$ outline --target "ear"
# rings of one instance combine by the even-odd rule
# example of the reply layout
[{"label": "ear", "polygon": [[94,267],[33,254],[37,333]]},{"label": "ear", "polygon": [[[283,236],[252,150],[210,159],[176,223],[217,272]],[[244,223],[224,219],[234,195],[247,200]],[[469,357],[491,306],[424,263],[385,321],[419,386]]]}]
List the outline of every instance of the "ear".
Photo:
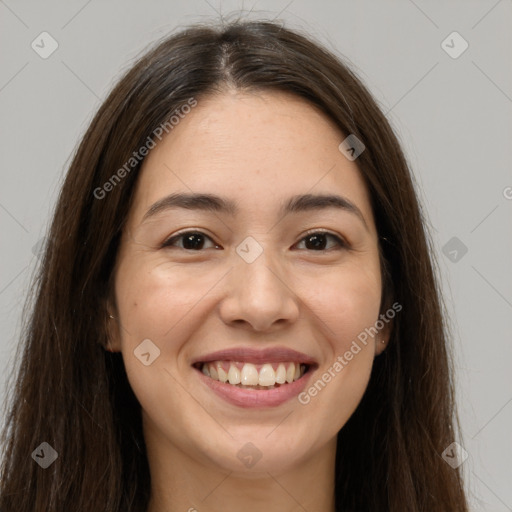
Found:
[{"label": "ear", "polygon": [[109,299],[105,302],[105,306],[103,309],[103,314],[105,318],[105,326],[106,338],[104,348],[110,352],[121,352],[120,330],[120,326],[118,312],[113,300]]},{"label": "ear", "polygon": [[[378,320],[376,322],[376,326],[380,329],[375,338],[375,357],[381,354],[388,346],[392,331],[394,327],[394,318],[397,312],[403,308],[396,302],[393,303],[394,295],[394,289],[393,282],[389,265],[387,261],[384,257],[382,249],[379,252],[379,256],[382,274],[382,287],[381,306]],[[381,242],[389,243],[387,238],[381,236]]]},{"label": "ear", "polygon": [[393,326],[393,321],[389,319],[387,323],[383,321],[385,324],[383,328],[379,330],[378,334],[374,337],[375,349],[375,358],[379,355],[385,350],[388,345],[392,330]]}]

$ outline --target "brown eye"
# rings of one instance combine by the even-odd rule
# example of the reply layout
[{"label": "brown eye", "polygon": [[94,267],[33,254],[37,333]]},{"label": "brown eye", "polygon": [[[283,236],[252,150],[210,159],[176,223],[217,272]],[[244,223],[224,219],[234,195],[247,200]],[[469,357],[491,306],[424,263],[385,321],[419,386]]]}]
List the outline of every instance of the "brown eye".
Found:
[{"label": "brown eye", "polygon": [[[167,240],[162,244],[162,248],[165,247],[176,247],[176,241],[182,241],[182,246],[177,246],[177,248],[188,250],[199,251],[203,249],[205,244],[206,240],[211,240],[211,238],[201,232],[195,231],[189,231],[174,236]],[[218,247],[216,244],[214,247]]]},{"label": "brown eye", "polygon": [[322,231],[317,231],[309,234],[300,241],[299,244],[306,240],[306,249],[316,251],[325,251],[327,244],[327,239],[330,238],[335,240],[337,246],[342,248],[346,247],[346,243],[340,238],[334,234]]}]

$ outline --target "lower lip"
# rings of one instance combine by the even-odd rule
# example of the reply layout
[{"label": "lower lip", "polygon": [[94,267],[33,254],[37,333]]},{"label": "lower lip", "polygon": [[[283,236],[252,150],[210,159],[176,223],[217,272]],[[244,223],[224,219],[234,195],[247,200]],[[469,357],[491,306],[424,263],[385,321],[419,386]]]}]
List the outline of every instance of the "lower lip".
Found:
[{"label": "lower lip", "polygon": [[295,397],[305,388],[310,376],[313,372],[311,368],[301,378],[291,383],[281,385],[277,388],[266,390],[243,389],[236,386],[215,380],[205,375],[198,369],[195,370],[204,383],[220,397],[232,404],[244,408],[275,407]]}]

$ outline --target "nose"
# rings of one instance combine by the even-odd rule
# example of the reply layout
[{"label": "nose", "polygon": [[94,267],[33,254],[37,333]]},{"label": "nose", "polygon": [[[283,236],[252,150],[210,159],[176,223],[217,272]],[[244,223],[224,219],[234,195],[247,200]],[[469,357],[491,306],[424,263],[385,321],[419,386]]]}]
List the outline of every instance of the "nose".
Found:
[{"label": "nose", "polygon": [[229,325],[235,325],[262,332],[280,328],[292,324],[298,319],[300,310],[298,297],[293,289],[293,280],[283,271],[283,266],[272,257],[269,250],[265,249],[255,261],[249,263],[235,255],[235,265],[226,282],[226,294],[220,305],[220,314],[223,321]]}]

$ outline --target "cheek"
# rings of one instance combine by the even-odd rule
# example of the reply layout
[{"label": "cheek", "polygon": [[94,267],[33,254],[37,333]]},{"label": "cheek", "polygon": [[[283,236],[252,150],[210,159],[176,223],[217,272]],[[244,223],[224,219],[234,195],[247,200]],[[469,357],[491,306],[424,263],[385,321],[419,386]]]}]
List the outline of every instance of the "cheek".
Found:
[{"label": "cheek", "polygon": [[202,275],[199,271],[193,274],[176,266],[155,263],[143,265],[130,264],[120,268],[118,275],[116,291],[120,318],[124,319],[124,329],[121,334],[124,344],[133,343],[136,339],[153,338],[157,340],[167,339],[171,336],[176,339],[175,331],[183,328],[187,322],[183,322],[200,299],[205,296],[214,283],[216,277],[208,274]]},{"label": "cheek", "polygon": [[318,288],[316,293],[310,295],[312,308],[322,321],[318,323],[323,329],[322,337],[326,342],[325,359],[314,378],[298,400],[305,406],[305,411],[313,411],[320,423],[330,426],[330,434],[333,435],[346,423],[357,407],[368,385],[375,354],[375,342],[367,332],[378,319],[381,296],[381,279],[379,266],[373,262],[362,267],[357,265],[344,268],[332,273]]},{"label": "cheek", "polygon": [[379,267],[375,265],[369,265],[364,269],[352,266],[329,273],[324,280],[312,280],[310,286],[315,292],[309,294],[309,306],[319,316],[325,329],[325,337],[330,340],[331,346],[336,353],[344,352],[351,344],[354,339],[368,328],[374,325],[378,318],[381,298],[381,279]]},{"label": "cheek", "polygon": [[124,262],[120,265],[116,279],[116,294],[119,318],[123,320],[120,330],[120,347],[129,383],[143,410],[152,417],[159,418],[164,402],[167,409],[171,411],[179,407],[180,400],[185,400],[175,382],[176,369],[175,362],[181,348],[181,340],[186,339],[187,315],[198,299],[199,290],[194,291],[191,286],[186,286],[186,279],[181,271],[165,269],[163,265],[145,263],[133,260]]},{"label": "cheek", "polygon": [[[169,399],[164,390],[173,387],[173,376],[183,369],[178,364],[184,351],[188,350],[187,341],[193,334],[193,330],[198,328],[197,318],[205,315],[212,306],[209,293],[223,275],[206,268],[192,270],[165,262],[149,260],[145,262],[133,258],[120,264],[116,280],[116,293],[119,317],[122,321],[120,332],[120,347],[129,381],[141,404],[151,407],[151,404],[163,398]],[[164,396],[158,396],[162,390]]]}]

